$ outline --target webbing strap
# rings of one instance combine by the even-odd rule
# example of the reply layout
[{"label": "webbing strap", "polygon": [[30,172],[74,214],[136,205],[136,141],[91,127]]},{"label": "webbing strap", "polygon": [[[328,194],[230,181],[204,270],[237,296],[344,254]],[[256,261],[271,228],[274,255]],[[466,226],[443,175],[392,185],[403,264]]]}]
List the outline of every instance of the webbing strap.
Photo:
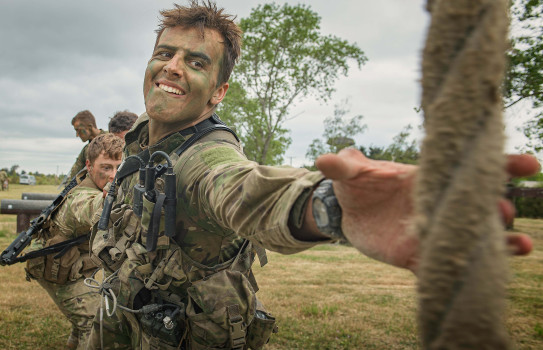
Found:
[{"label": "webbing strap", "polygon": [[63,256],[71,247],[76,246],[88,240],[89,240],[90,234],[87,234],[68,240],[52,245],[48,247],[33,251],[29,252],[17,259],[18,262],[23,262],[29,259],[40,257],[59,252],[54,258],[57,259]]},{"label": "webbing strap", "polygon": [[235,304],[226,307],[227,311],[229,324],[230,348],[233,349],[243,349],[246,342],[245,337],[246,333],[245,330],[245,326],[243,322],[243,319],[240,313],[240,309],[239,305]]},{"label": "webbing strap", "polygon": [[[236,133],[222,122],[216,114],[213,114],[210,118],[206,119],[199,123],[186,129],[179,131],[179,134],[186,136],[193,134],[189,139],[182,144],[180,148],[176,150],[176,154],[179,156],[187,149],[204,136],[216,130],[221,130],[229,132],[239,141],[239,138]],[[137,158],[126,159],[127,164],[123,165],[117,173],[118,184],[126,177],[139,170],[141,164]],[[150,157],[149,150],[145,149],[137,155],[145,163],[147,163]]]},{"label": "webbing strap", "polygon": [[166,198],[166,195],[162,193],[159,193],[155,204],[152,212],[147,234],[146,244],[146,248],[148,252],[156,250],[157,243],[160,225],[160,221],[162,209],[164,202]]},{"label": "webbing strap", "polygon": [[200,139],[210,133],[214,131],[220,130],[229,132],[233,134],[237,140],[237,136],[233,130],[222,124],[215,124],[211,126],[200,131],[192,136],[186,141],[176,150],[176,154],[180,156],[183,152],[196,143]]}]

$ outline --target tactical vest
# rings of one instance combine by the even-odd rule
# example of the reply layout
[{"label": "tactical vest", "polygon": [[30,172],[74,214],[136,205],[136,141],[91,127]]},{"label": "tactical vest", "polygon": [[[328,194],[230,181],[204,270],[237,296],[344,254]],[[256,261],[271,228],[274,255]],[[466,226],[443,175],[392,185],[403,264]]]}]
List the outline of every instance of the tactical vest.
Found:
[{"label": "tactical vest", "polygon": [[[173,239],[166,236],[164,230],[164,216],[160,216],[160,222],[150,226],[158,227],[158,236],[151,252],[148,245],[150,222],[156,219],[152,213],[163,212],[154,208],[159,202],[152,202],[144,198],[141,220],[130,204],[117,203],[112,207],[108,229],[100,230],[95,226],[91,238],[93,259],[109,269],[116,277],[109,280],[114,287],[118,303],[124,306],[123,314],[131,324],[138,324],[149,346],[164,349],[182,347],[193,349],[260,349],[268,340],[272,332],[276,331],[275,320],[255,297],[258,288],[250,267],[258,254],[262,267],[266,262],[265,249],[255,246],[248,240],[240,240],[240,247],[236,255],[224,262],[213,266],[206,266],[192,259]],[[204,124],[196,125],[193,136],[173,152],[178,155],[196,143],[219,140],[237,144],[237,136],[214,116]]]},{"label": "tactical vest", "polygon": [[32,251],[34,253],[43,248],[49,248],[57,245],[61,245],[65,242],[69,241],[76,242],[82,242],[77,245],[68,245],[62,251],[34,258],[28,260],[25,270],[27,275],[27,280],[34,279],[42,279],[46,281],[58,284],[65,284],[91,275],[99,266],[90,259],[89,250],[88,236],[75,238],[70,240],[57,233],[57,229],[52,218],[68,197],[79,186],[98,189],[93,181],[85,173],[78,177],[78,186],[72,188],[50,215],[48,220],[43,224],[42,228],[35,239],[32,244]]}]

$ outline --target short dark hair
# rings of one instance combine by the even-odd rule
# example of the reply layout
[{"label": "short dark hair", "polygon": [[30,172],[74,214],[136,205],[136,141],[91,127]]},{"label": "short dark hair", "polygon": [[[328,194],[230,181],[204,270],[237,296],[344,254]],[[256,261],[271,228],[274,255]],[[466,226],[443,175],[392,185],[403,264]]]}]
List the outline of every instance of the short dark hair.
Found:
[{"label": "short dark hair", "polygon": [[86,151],[86,157],[92,165],[94,162],[102,152],[110,158],[117,160],[121,159],[122,155],[122,151],[124,146],[124,140],[116,136],[112,133],[105,133],[99,135],[92,139]]},{"label": "short dark hair", "polygon": [[205,28],[218,31],[224,39],[223,61],[220,68],[217,85],[227,82],[238,58],[241,52],[242,30],[234,21],[236,17],[228,14],[223,13],[223,8],[218,9],[216,4],[209,0],[203,1],[201,6],[198,0],[191,0],[189,6],[181,6],[174,3],[174,9],[160,11],[161,18],[159,26],[157,30],[157,36],[155,44],[155,49],[161,36],[165,29],[179,26],[187,28],[199,28],[203,37]]},{"label": "short dark hair", "polygon": [[108,126],[108,131],[111,133],[118,133],[130,130],[132,126],[137,119],[138,115],[127,110],[123,110],[125,111],[120,111],[116,112],[114,116],[110,120]]},{"label": "short dark hair", "polygon": [[92,113],[88,110],[84,110],[79,112],[73,117],[71,124],[74,125],[76,121],[78,121],[82,124],[88,126],[92,126],[95,128],[97,127],[96,123],[95,118]]}]

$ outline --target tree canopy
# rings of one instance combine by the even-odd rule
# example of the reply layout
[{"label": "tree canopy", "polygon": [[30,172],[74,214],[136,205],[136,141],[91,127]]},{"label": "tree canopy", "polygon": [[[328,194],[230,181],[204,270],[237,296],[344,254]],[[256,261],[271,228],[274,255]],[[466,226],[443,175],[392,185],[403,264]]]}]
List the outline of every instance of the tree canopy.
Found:
[{"label": "tree canopy", "polygon": [[407,125],[393,138],[393,142],[388,146],[384,147],[370,145],[369,147],[360,146],[360,151],[369,158],[377,160],[385,160],[409,164],[417,164],[419,157],[419,149],[417,141],[414,139],[410,140],[412,128],[412,125]]},{"label": "tree canopy", "polygon": [[538,152],[543,150],[543,113],[542,109],[543,103],[543,0],[512,0],[511,5],[511,17],[512,21],[511,32],[511,49],[508,54],[510,62],[504,85],[504,98],[506,107],[510,107],[521,101],[529,101],[534,109],[534,114],[528,122],[522,128],[529,141],[527,145],[528,149]]},{"label": "tree canopy", "polygon": [[336,153],[345,148],[356,145],[353,137],[363,132],[367,129],[367,125],[361,123],[363,116],[358,114],[349,119],[345,116],[350,112],[348,99],[346,99],[335,105],[334,114],[332,117],[327,117],[324,121],[324,131],[321,139],[313,139],[305,156],[310,159],[312,163],[321,155],[327,153]]},{"label": "tree canopy", "polygon": [[506,106],[510,106],[522,100],[527,99],[531,101],[535,107],[543,106],[543,0],[513,0],[511,10],[512,25],[511,30],[511,36],[512,48],[508,54],[510,63],[506,81],[505,90]]},{"label": "tree canopy", "polygon": [[285,4],[281,6],[272,3],[261,5],[253,9],[249,17],[241,19],[240,26],[244,33],[244,44],[242,56],[232,75],[230,91],[219,109],[221,114],[226,120],[234,121],[245,147],[247,156],[261,164],[277,164],[283,161],[283,155],[291,142],[288,130],[283,127],[284,123],[290,116],[290,107],[309,95],[326,102],[334,91],[334,84],[340,76],[348,76],[351,60],[360,68],[367,60],[362,50],[356,45],[331,35],[320,34],[320,17],[305,4],[293,5]]}]

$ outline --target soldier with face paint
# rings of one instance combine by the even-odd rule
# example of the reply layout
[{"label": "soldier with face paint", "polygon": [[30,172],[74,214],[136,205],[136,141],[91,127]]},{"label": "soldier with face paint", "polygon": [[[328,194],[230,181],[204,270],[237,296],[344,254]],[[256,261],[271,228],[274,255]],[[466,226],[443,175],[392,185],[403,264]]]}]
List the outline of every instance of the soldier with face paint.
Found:
[{"label": "soldier with face paint", "polygon": [[[103,188],[107,183],[112,181],[121,162],[122,149],[125,143],[119,138],[110,133],[97,136],[89,144],[86,162],[87,172],[78,176],[79,183],[66,196],[64,200],[55,210],[38,234],[37,239],[32,242],[31,250],[36,250],[69,240],[89,233],[92,226],[98,219],[96,215],[103,203]],[[84,242],[67,250],[61,257],[56,258],[56,253],[41,257],[28,260],[26,269],[28,279],[35,279],[45,289],[61,311],[68,319],[72,326],[71,333],[67,342],[67,347],[71,349],[84,349],[91,327],[93,318],[100,303],[100,296],[84,284],[84,279],[92,274],[98,267],[89,257],[89,243],[87,239]]]},{"label": "soldier with face paint", "polygon": [[[112,292],[118,305],[113,316],[95,317],[88,349],[260,349],[275,330],[274,319],[255,296],[258,287],[250,266],[257,255],[262,266],[266,261],[264,248],[287,254],[295,253],[322,243],[334,242],[338,238],[318,228],[310,199],[325,177],[333,179],[333,187],[343,214],[341,229],[346,238],[359,250],[371,257],[393,265],[416,270],[418,240],[407,232],[413,209],[411,195],[415,166],[369,160],[356,150],[348,149],[337,155],[325,155],[317,161],[318,173],[296,168],[262,166],[247,159],[236,136],[220,125],[215,109],[227,94],[229,76],[240,53],[241,31],[232,17],[210,2],[190,1],[189,5],[163,11],[153,52],[145,73],[143,88],[146,110],[126,136],[125,157],[137,155],[147,159],[159,151],[169,155],[175,176],[177,193],[174,237],[165,235],[163,218],[150,225],[163,212],[152,207],[158,203],[146,197],[141,218],[134,207],[139,179],[137,173],[127,176],[118,189],[107,230],[93,228],[92,255],[106,270],[111,291],[103,297],[112,302]],[[538,166],[530,159],[520,161],[526,166],[520,173],[534,171]],[[152,230],[157,230],[157,245],[148,245]],[[164,189],[164,183],[157,181],[157,189]],[[154,158],[155,165],[164,159]],[[193,143],[195,135],[203,136]]]},{"label": "soldier with face paint", "polygon": [[67,181],[69,181],[80,171],[85,167],[86,151],[90,142],[97,136],[101,134],[105,133],[105,131],[97,128],[95,118],[91,112],[87,110],[85,110],[76,114],[73,118],[71,122],[73,126],[76,133],[76,136],[80,138],[82,142],[88,142],[83,148],[78,156],[67,177]]}]

